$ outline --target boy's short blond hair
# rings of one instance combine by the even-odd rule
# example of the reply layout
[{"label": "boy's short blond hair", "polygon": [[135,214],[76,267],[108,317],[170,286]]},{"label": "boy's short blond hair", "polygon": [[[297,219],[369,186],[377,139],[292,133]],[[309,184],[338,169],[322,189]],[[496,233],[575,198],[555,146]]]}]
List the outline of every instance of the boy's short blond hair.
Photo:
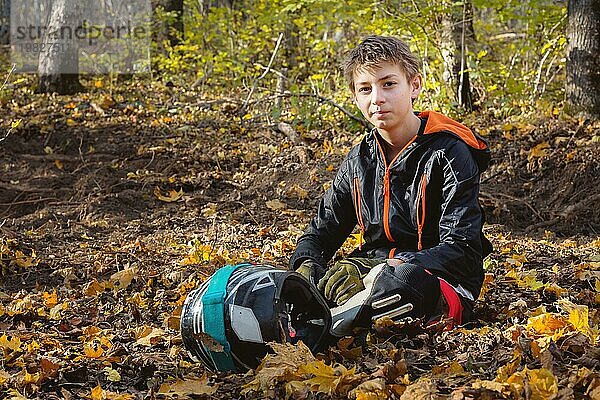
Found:
[{"label": "boy's short blond hair", "polygon": [[356,71],[362,68],[376,65],[382,62],[389,62],[398,65],[404,72],[409,81],[419,74],[420,64],[419,59],[411,52],[407,44],[399,38],[388,36],[369,35],[356,47],[348,53],[342,64],[344,75],[348,82],[351,90],[354,94],[355,89],[353,77]]}]

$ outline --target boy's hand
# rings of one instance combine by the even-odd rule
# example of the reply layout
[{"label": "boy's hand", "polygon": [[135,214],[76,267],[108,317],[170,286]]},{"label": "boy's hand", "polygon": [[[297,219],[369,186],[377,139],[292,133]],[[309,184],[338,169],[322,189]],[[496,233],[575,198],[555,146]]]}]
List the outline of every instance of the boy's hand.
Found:
[{"label": "boy's hand", "polygon": [[304,277],[311,283],[315,286],[317,281],[322,275],[323,277],[324,269],[320,265],[313,260],[309,259],[303,261],[300,265],[295,271],[300,274]]},{"label": "boy's hand", "polygon": [[318,283],[318,288],[324,295],[327,300],[332,301],[338,305],[345,303],[348,299],[365,288],[362,280],[373,267],[383,262],[384,260],[360,258],[349,258],[336,262],[334,266],[327,271],[325,275]]}]

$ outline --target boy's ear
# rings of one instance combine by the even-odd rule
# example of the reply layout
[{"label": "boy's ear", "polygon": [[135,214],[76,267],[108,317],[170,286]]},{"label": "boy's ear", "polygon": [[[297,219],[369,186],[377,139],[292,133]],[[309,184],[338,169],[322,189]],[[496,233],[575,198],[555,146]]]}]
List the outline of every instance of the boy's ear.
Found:
[{"label": "boy's ear", "polygon": [[417,98],[420,93],[422,89],[422,79],[421,75],[416,75],[411,81],[411,97],[413,100]]}]

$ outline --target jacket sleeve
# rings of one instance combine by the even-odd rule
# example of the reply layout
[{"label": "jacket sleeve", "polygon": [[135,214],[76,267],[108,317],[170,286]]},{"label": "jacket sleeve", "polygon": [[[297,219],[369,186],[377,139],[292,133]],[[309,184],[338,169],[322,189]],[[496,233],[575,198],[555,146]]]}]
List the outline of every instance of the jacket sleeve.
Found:
[{"label": "jacket sleeve", "polygon": [[348,169],[348,159],[345,159],[332,183],[320,201],[316,215],[312,220],[304,233],[298,240],[296,249],[290,260],[289,268],[295,270],[305,259],[312,259],[325,269],[328,262],[350,234],[357,223],[352,201],[352,193],[350,187],[350,179]]},{"label": "jacket sleeve", "polygon": [[471,294],[460,293],[473,300],[477,298],[483,281],[483,254],[482,243],[484,239],[482,234],[483,214],[478,201],[480,174],[476,163],[471,155],[467,145],[462,142],[457,142],[440,154],[438,166],[442,177],[441,196],[442,200],[439,224],[440,243],[433,247],[414,252],[401,252],[395,257],[426,268],[431,272],[445,279],[454,286],[461,286]]}]

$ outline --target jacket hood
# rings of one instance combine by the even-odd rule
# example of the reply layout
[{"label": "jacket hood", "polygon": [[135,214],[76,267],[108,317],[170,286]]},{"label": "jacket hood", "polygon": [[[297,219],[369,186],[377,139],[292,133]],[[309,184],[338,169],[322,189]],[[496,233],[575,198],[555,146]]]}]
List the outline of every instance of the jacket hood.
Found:
[{"label": "jacket hood", "polygon": [[426,119],[426,125],[423,134],[441,133],[442,132],[449,133],[461,140],[468,145],[474,158],[478,165],[481,173],[488,167],[490,159],[490,151],[487,142],[478,135],[474,133],[466,126],[444,115],[434,111],[426,110],[417,114],[421,118]]}]

